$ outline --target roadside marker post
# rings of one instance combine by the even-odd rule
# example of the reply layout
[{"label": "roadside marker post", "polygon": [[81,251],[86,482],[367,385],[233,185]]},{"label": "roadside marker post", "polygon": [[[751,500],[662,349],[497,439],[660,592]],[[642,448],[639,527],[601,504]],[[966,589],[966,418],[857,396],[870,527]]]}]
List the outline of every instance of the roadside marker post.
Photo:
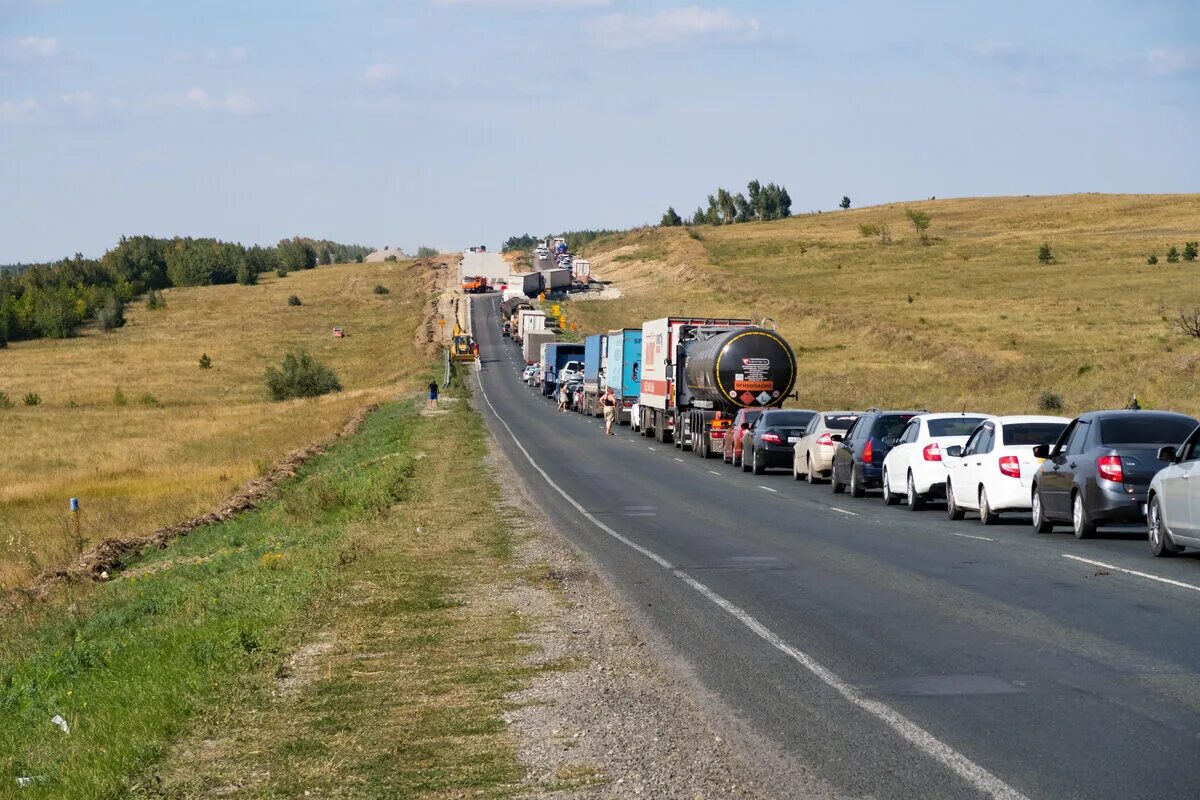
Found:
[{"label": "roadside marker post", "polygon": [[77,554],[82,552],[83,544],[80,519],[80,502],[78,498],[72,497],[69,501],[69,509],[71,517],[75,543],[75,547]]}]

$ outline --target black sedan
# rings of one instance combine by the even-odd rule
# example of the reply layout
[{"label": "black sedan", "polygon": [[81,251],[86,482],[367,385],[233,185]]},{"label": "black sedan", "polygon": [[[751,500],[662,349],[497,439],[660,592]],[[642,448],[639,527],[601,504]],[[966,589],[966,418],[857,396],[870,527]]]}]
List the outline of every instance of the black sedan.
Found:
[{"label": "black sedan", "polygon": [[765,409],[753,422],[742,439],[742,470],[760,474],[771,468],[783,468],[792,469],[795,443],[803,437],[806,426],[817,412],[813,410],[797,410]]},{"label": "black sedan", "polygon": [[1150,481],[1165,464],[1157,456],[1162,446],[1181,444],[1200,422],[1190,416],[1167,412],[1118,410],[1091,412],[1079,416],[1068,425],[1054,446],[1038,445],[1034,450],[1035,457],[1045,459],[1034,476],[1031,505],[1034,528],[1040,533],[1050,533],[1056,523],[1070,523],[1077,538],[1085,538],[1093,534],[1099,524],[1145,522],[1146,502]]}]

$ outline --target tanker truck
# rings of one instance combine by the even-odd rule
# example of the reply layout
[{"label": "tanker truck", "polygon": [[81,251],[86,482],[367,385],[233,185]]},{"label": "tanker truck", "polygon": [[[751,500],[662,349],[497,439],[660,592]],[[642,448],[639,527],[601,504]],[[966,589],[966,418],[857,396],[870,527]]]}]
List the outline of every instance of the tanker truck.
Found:
[{"label": "tanker truck", "polygon": [[737,409],[779,407],[792,392],[796,378],[796,361],[792,349],[778,333],[742,319],[671,317],[645,322],[642,331],[640,422],[642,434],[663,443],[673,441],[678,448],[688,449],[705,458],[723,452],[725,433]]}]

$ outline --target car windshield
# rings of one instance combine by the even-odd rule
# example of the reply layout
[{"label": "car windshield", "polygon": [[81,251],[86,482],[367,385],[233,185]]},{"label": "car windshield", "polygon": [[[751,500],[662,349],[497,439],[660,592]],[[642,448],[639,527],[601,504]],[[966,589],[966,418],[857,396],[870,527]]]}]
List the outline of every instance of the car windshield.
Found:
[{"label": "car windshield", "polygon": [[909,414],[893,415],[882,416],[876,421],[873,431],[874,436],[881,439],[888,438],[895,438],[899,436],[908,422],[915,415]]},{"label": "car windshield", "polygon": [[769,413],[765,419],[765,423],[772,427],[804,427],[812,418],[815,413],[806,411],[780,411]]},{"label": "car windshield", "polygon": [[857,415],[837,415],[827,414],[823,416],[826,428],[837,430],[848,430],[857,418]]},{"label": "car windshield", "polygon": [[946,437],[969,436],[979,424],[983,422],[983,418],[959,416],[961,417],[929,419],[927,423],[931,437]]},{"label": "car windshield", "polygon": [[1005,446],[1025,445],[1054,444],[1058,439],[1067,423],[1015,423],[1003,426],[1003,442]]},{"label": "car windshield", "polygon": [[1177,445],[1183,442],[1197,426],[1197,421],[1187,418],[1137,414],[1126,416],[1114,417],[1101,419],[1100,430],[1102,443],[1109,446],[1133,444],[1160,445]]}]

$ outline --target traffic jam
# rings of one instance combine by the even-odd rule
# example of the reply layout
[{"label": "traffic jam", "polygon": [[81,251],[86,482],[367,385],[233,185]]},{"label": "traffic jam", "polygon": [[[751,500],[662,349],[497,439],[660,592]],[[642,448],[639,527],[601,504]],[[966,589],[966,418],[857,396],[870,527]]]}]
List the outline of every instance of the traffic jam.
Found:
[{"label": "traffic jam", "polygon": [[644,322],[642,326],[588,335],[582,343],[561,341],[541,310],[519,291],[507,290],[501,303],[502,335],[521,349],[522,382],[567,410],[599,418],[611,407],[615,425],[703,459],[719,459],[732,468],[760,475],[768,471],[789,472],[796,481],[827,485],[831,493],[873,498],[917,512],[937,506],[952,520],[974,519],[991,526],[1004,517],[1023,516],[1040,535],[1066,529],[1082,540],[1111,525],[1145,536],[1151,555],[1163,558],[1200,545],[1200,421],[1184,414],[1133,407],[1085,412],[1072,418],[1041,415],[995,415],[982,411],[932,411],[928,409],[827,409],[799,408],[796,354],[770,322],[728,318],[668,317]]}]

